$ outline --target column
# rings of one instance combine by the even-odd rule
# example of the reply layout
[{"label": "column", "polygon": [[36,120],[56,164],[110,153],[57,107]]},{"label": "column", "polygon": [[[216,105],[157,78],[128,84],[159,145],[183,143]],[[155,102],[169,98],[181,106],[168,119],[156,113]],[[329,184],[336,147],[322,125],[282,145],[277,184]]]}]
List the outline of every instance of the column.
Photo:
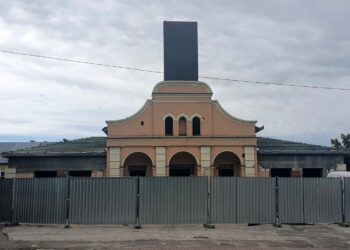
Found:
[{"label": "column", "polygon": [[211,168],[210,170],[211,164],[211,147],[207,146],[202,146],[201,149],[201,173],[198,175],[205,176],[211,175]]},{"label": "column", "polygon": [[256,176],[255,171],[255,150],[254,146],[246,146],[244,147],[245,161],[245,176],[250,177],[254,177]]},{"label": "column", "polygon": [[109,176],[112,177],[119,177],[120,175],[120,147],[110,147],[109,150]]},{"label": "column", "polygon": [[166,148],[164,147],[156,147],[156,176],[166,176]]}]

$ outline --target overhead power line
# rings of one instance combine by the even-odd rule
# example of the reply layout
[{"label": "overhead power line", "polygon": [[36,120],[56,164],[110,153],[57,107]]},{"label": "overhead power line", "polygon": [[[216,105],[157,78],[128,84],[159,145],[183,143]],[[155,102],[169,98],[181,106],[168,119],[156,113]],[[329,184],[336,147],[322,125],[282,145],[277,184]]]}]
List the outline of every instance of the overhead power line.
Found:
[{"label": "overhead power line", "polygon": [[[117,65],[97,63],[93,62],[86,61],[55,57],[39,55],[13,51],[4,50],[0,50],[0,52],[11,54],[26,56],[39,58],[46,59],[62,61],[76,63],[91,65],[96,66],[113,68],[129,70],[144,72],[162,74],[162,71],[142,69],[138,68],[121,66]],[[239,83],[257,84],[264,85],[271,85],[289,87],[307,88],[318,89],[331,90],[350,91],[350,88],[334,87],[315,85],[303,84],[281,83],[258,81],[245,80],[228,78],[215,77],[205,76],[199,76],[199,78],[214,80],[227,81]]]}]

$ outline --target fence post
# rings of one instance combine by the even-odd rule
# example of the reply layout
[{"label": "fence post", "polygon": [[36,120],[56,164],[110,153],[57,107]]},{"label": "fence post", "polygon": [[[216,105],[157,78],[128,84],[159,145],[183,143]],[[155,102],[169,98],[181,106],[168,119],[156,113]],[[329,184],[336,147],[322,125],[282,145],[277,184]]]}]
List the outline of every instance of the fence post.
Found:
[{"label": "fence post", "polygon": [[206,228],[210,229],[214,229],[215,227],[215,225],[212,225],[211,222],[211,177],[209,174],[207,177],[207,223],[203,225]]},{"label": "fence post", "polygon": [[70,212],[70,192],[71,178],[72,177],[68,176],[65,178],[67,179],[66,183],[67,187],[66,198],[66,221],[65,228],[70,228],[69,220]]},{"label": "fence post", "polygon": [[14,219],[15,217],[16,201],[15,203],[16,194],[15,196],[16,190],[16,177],[13,178],[12,192],[12,196],[11,213],[11,223],[12,225],[16,225],[20,223],[16,222],[15,221]]},{"label": "fence post", "polygon": [[279,213],[279,179],[277,175],[275,178],[275,221],[274,226],[276,227],[280,227],[282,226],[280,222]]},{"label": "fence post", "polygon": [[345,218],[345,211],[346,213],[345,206],[345,180],[343,176],[341,178],[341,201],[342,217],[342,221],[343,222],[339,223],[339,226],[345,227],[349,227],[350,225],[349,223],[346,223]]},{"label": "fence post", "polygon": [[140,215],[140,178],[141,177],[137,176],[137,186],[136,203],[136,222],[134,226],[135,229],[140,229],[142,228],[140,222],[139,213]]}]

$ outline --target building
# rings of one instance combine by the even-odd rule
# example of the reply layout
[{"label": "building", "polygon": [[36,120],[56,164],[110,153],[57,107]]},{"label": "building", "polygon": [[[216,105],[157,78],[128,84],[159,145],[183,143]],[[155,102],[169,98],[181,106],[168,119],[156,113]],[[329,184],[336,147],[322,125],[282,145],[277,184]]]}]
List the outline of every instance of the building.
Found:
[{"label": "building", "polygon": [[344,163],[344,157],[348,152],[328,147],[256,137],[256,134],[264,127],[256,127],[257,122],[240,119],[226,112],[217,100],[212,99],[212,91],[209,85],[198,80],[197,24],[193,22],[164,22],[164,80],[153,87],[152,96],[137,113],[124,119],[109,121],[103,130],[108,137],[96,137],[70,141],[66,141],[35,148],[4,153],[9,160],[10,167],[16,168],[18,173],[27,174],[27,177],[58,176],[108,176],[112,177],[125,176],[244,176],[250,177],[259,176],[325,176],[328,171]]},{"label": "building", "polygon": [[1,154],[2,152],[15,151],[21,149],[25,149],[33,147],[42,146],[48,144],[47,142],[37,142],[31,141],[29,142],[0,142],[0,178],[12,178],[16,176],[16,169],[14,168],[9,168],[8,159],[4,157],[3,158]]}]

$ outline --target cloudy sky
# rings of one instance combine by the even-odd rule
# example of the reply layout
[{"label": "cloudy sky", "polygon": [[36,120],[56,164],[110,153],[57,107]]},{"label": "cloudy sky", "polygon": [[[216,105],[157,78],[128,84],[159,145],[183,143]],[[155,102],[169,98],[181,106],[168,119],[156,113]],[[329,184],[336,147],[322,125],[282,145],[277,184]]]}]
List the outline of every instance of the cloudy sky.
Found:
[{"label": "cloudy sky", "polygon": [[[204,0],[144,1],[61,1],[28,1],[0,0],[0,50],[6,50],[154,70],[163,70],[162,21],[167,20],[198,21],[199,51],[199,75],[206,76],[284,83],[291,83],[350,88],[350,1],[280,1],[209,1]],[[51,141],[103,135],[101,128],[105,126],[105,120],[121,119],[136,112],[151,95],[152,87],[163,78],[162,74],[147,73],[78,64],[0,53],[0,141],[46,140]],[[329,139],[343,133],[350,133],[350,91],[324,90],[247,84],[213,80],[207,80],[214,92],[214,99],[218,99],[227,111],[240,118],[258,120],[258,125],[266,128],[257,135],[328,145]]]}]

